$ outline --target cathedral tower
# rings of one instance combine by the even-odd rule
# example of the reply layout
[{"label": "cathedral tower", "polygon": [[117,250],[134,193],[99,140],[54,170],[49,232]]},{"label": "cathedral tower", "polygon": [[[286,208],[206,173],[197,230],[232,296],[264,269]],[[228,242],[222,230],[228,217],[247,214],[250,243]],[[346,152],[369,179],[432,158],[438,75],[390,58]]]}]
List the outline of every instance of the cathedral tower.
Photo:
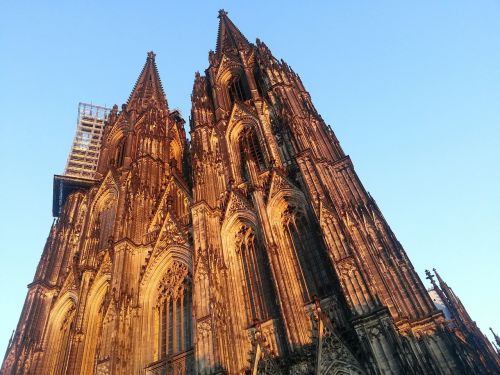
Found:
[{"label": "cathedral tower", "polygon": [[2,374],[121,374],[153,372],[175,359],[185,372],[192,366],[191,283],[192,258],[189,243],[190,193],[184,169],[186,142],[183,120],[178,111],[170,111],[157,70],[154,52],[148,52],[147,60],[127,103],[119,111],[116,104],[109,114],[102,138],[101,152],[93,184],[82,186],[63,198],[61,213],[54,223],[33,282],[30,287],[18,328],[12,339],[2,367]]},{"label": "cathedral tower", "polygon": [[429,272],[435,304],[376,204],[361,183],[348,156],[343,151],[335,135],[316,110],[299,76],[282,60],[277,60],[263,42],[250,43],[222,9],[215,51],[209,52],[209,65],[204,74],[195,73],[188,143],[180,113],[169,109],[156,66],[154,52],[150,52],[127,103],[108,112],[95,176],[81,184],[58,178],[54,222],[1,369],[1,374],[98,374],[191,375],[338,374],[379,375],[414,374],[499,374],[500,361],[497,353],[472,320],[459,299],[437,273],[439,286]]},{"label": "cathedral tower", "polygon": [[192,97],[191,150],[193,172],[194,284],[196,307],[194,311],[197,338],[195,348],[195,356],[207,358],[207,364],[214,367],[221,366],[231,373],[240,373],[248,364],[253,373],[269,373],[273,357],[286,358],[286,366],[274,373],[340,373],[425,374],[486,373],[498,367],[498,358],[487,364],[472,351],[460,344],[442,314],[435,306],[403,249],[372,198],[362,185],[349,158],[343,151],[334,133],[317,112],[299,76],[282,60],[277,60],[263,42],[250,43],[229,18],[225,11],[220,11],[216,50],[209,53],[209,65],[204,76],[196,74]]}]

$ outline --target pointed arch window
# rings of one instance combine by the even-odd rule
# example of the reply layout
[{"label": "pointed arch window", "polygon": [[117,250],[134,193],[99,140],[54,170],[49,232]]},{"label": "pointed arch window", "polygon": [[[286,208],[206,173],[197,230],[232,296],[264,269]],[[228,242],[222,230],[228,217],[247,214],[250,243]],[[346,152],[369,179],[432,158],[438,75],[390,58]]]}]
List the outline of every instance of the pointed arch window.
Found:
[{"label": "pointed arch window", "polygon": [[264,158],[257,135],[253,127],[247,127],[240,134],[238,143],[239,147],[240,159],[241,165],[241,176],[244,181],[248,181],[248,177],[247,162],[250,159],[254,161],[259,171],[265,169],[265,165]]},{"label": "pointed arch window", "polygon": [[111,155],[109,161],[109,165],[111,166],[120,167],[123,165],[125,154],[126,143],[124,138],[122,138],[119,142],[115,144],[114,149],[111,150]]},{"label": "pointed arch window", "polygon": [[292,136],[290,130],[289,125],[285,121],[281,119],[276,118],[271,120],[272,131],[278,145],[284,166],[287,167],[294,164],[296,154]]},{"label": "pointed arch window", "polygon": [[251,99],[250,91],[246,80],[243,74],[237,74],[230,79],[228,83],[228,91],[231,104],[238,102],[246,101]]},{"label": "pointed arch window", "polygon": [[113,229],[116,213],[116,206],[112,205],[99,213],[99,231],[98,250],[106,248],[113,234]]},{"label": "pointed arch window", "polygon": [[239,255],[241,270],[243,278],[242,283],[246,314],[247,320],[247,324],[252,324],[256,320],[265,320],[274,315],[274,300],[270,272],[260,241],[256,238],[254,230],[244,224],[236,235],[236,250]]},{"label": "pointed arch window", "polygon": [[159,347],[160,357],[163,358],[190,350],[192,347],[192,296],[190,275],[186,265],[176,262],[170,267],[159,286],[159,295],[157,307],[159,326]]},{"label": "pointed arch window", "polygon": [[257,67],[254,71],[254,79],[256,84],[257,90],[261,98],[267,98],[267,86],[266,81],[264,78],[264,73],[258,68]]},{"label": "pointed arch window", "polygon": [[115,165],[116,167],[120,167],[123,166],[124,159],[125,155],[125,148],[126,144],[125,139],[122,139],[122,140],[118,145],[116,152]]},{"label": "pointed arch window", "polygon": [[315,295],[319,297],[325,296],[331,292],[333,276],[328,259],[317,229],[305,213],[293,206],[289,206],[283,215],[284,221],[284,229],[285,235],[298,260],[301,270],[304,293],[311,299]]},{"label": "pointed arch window", "polygon": [[55,374],[61,374],[65,373],[68,362],[71,334],[71,326],[72,326],[76,309],[73,304],[62,318],[53,322],[51,328],[49,342],[47,346],[48,351],[46,356],[48,373]]}]

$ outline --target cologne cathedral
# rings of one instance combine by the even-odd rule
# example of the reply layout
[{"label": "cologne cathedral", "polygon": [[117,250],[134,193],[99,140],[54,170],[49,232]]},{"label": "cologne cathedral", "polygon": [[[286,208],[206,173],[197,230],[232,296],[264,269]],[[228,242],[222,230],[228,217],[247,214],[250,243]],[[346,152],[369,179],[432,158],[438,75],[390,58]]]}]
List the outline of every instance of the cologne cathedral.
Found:
[{"label": "cologne cathedral", "polygon": [[427,274],[433,289],[427,290],[374,200],[365,189],[335,135],[316,110],[299,76],[282,60],[276,59],[261,40],[251,44],[221,9],[216,48],[208,56],[209,64],[204,74],[195,73],[188,138],[180,112],[169,109],[156,66],[154,53],[150,52],[126,105],[112,107],[106,117],[93,178],[55,177],[54,221],[26,300],[3,361],[1,373],[7,375],[112,374],[175,375],[198,374],[382,375],[398,374],[500,374],[500,356],[473,321],[456,295],[435,271]]}]

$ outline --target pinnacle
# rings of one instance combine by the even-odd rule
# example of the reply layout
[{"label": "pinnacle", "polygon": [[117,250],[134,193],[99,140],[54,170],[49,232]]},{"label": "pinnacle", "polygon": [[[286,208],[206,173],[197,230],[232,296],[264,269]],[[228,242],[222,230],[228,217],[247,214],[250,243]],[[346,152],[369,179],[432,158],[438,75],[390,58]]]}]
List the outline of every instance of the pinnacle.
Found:
[{"label": "pinnacle", "polygon": [[218,18],[220,18],[226,16],[227,16],[228,12],[223,9],[220,9],[219,12]]},{"label": "pinnacle", "polygon": [[166,98],[158,72],[155,60],[156,54],[152,51],[148,51],[146,62],[142,70],[129,98],[127,107],[130,108],[135,105],[141,104],[144,101],[154,100],[162,104],[167,104]]},{"label": "pinnacle", "polygon": [[218,34],[217,39],[216,52],[218,53],[226,49],[230,49],[237,48],[243,44],[250,44],[246,38],[230,19],[227,15],[228,13],[224,9],[220,9],[218,17],[220,21],[219,22]]},{"label": "pinnacle", "polygon": [[154,61],[156,56],[156,55],[153,51],[149,51],[147,54],[147,59],[150,60]]}]

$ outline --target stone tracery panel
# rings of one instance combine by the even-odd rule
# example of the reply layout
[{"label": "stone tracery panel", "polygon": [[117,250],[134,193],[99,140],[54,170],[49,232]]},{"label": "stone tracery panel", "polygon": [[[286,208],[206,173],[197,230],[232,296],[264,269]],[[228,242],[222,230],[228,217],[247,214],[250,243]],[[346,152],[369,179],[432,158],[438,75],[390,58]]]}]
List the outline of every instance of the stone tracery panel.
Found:
[{"label": "stone tracery panel", "polygon": [[302,277],[302,286],[305,294],[311,300],[314,296],[321,297],[331,293],[332,287],[332,273],[327,260],[323,245],[320,241],[315,227],[310,218],[305,211],[294,205],[288,205],[281,215],[284,236],[286,243],[294,252],[295,257],[298,261]]},{"label": "stone tracery panel", "polygon": [[173,262],[160,282],[158,286],[158,294],[156,308],[158,314],[159,348],[160,358],[164,358],[171,355],[190,350],[192,346],[192,323],[191,312],[192,306],[191,283],[191,278],[188,266],[180,262]]}]

